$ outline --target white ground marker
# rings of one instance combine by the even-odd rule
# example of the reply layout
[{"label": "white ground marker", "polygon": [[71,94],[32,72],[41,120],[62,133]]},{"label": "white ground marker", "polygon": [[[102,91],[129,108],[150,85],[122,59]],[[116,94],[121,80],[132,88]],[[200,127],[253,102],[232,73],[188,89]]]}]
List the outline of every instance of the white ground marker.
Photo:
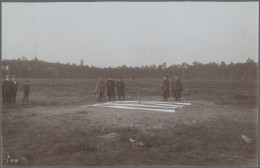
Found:
[{"label": "white ground marker", "polygon": [[115,102],[98,103],[100,104],[85,105],[87,106],[96,107],[113,108],[131,110],[144,110],[151,111],[170,112],[175,112],[175,109],[180,108],[181,108],[186,105],[191,105],[191,103],[164,102],[148,101],[141,101],[139,104],[139,101],[113,101]]}]

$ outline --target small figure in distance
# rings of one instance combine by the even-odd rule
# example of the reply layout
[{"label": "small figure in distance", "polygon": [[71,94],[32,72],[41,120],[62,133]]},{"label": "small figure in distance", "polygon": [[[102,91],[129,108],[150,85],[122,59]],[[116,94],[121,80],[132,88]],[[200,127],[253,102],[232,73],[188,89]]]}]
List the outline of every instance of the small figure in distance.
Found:
[{"label": "small figure in distance", "polygon": [[163,101],[167,101],[169,97],[170,93],[168,92],[170,92],[169,87],[169,80],[167,79],[167,75],[163,75],[163,80],[161,86],[161,87],[163,94]]},{"label": "small figure in distance", "polygon": [[103,97],[103,100],[105,98],[104,95],[105,89],[105,85],[101,77],[97,80],[99,81],[97,82],[95,90],[95,94],[97,94],[97,98],[100,103]]},{"label": "small figure in distance", "polygon": [[182,82],[179,78],[177,74],[176,76],[175,74],[174,79],[172,83],[172,94],[176,101],[181,101],[181,91],[183,91],[183,87]]},{"label": "small figure in distance", "polygon": [[23,103],[26,102],[28,102],[29,95],[30,91],[30,87],[28,79],[26,82],[25,80],[25,83],[23,87],[24,91]]},{"label": "small figure in distance", "polygon": [[5,104],[9,105],[11,102],[12,87],[12,83],[9,79],[9,75],[6,75],[6,77],[4,81],[2,83],[2,100],[3,98],[2,104],[5,105]]},{"label": "small figure in distance", "polygon": [[16,102],[16,97],[18,84],[16,80],[15,75],[13,75],[12,82],[12,95],[11,98],[12,96],[11,101],[14,105]]},{"label": "small figure in distance", "polygon": [[116,84],[117,92],[119,99],[120,101],[122,97],[123,101],[125,98],[124,92],[125,84],[124,83],[121,79],[121,78],[120,76]]},{"label": "small figure in distance", "polygon": [[115,89],[114,91],[115,85],[115,81],[111,78],[113,77],[109,77],[109,78],[106,84],[107,88],[107,96],[109,97],[109,101],[111,101],[111,97],[113,97],[113,100],[115,100]]}]

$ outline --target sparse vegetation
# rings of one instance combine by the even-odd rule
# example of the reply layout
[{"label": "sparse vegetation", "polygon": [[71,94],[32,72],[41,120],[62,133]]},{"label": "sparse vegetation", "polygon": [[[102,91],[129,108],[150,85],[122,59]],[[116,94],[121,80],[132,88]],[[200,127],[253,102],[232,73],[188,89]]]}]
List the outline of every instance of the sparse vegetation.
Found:
[{"label": "sparse vegetation", "polygon": [[[192,106],[187,106],[172,113],[113,109],[88,107],[83,105],[95,103],[94,88],[96,80],[62,80],[30,80],[32,93],[29,98],[29,104],[21,104],[22,88],[19,84],[17,98],[18,104],[2,108],[2,166],[257,166],[257,82],[244,80],[230,81],[199,81],[183,80],[184,88],[183,101],[191,102]],[[162,100],[161,92],[159,86],[161,80],[138,80],[125,80],[126,86],[126,99],[136,101],[139,89],[142,100]],[[17,163],[6,162],[8,154],[12,158],[18,159]],[[251,139],[250,143],[244,142],[240,135],[245,135]],[[137,142],[129,142],[130,137]],[[22,79],[17,82],[23,83]]]}]

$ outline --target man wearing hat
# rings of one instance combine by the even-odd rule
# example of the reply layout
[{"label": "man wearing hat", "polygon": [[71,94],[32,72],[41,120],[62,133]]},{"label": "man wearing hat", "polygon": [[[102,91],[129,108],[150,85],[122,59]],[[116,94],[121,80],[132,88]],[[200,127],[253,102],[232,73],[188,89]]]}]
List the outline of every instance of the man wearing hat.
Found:
[{"label": "man wearing hat", "polygon": [[30,91],[30,87],[28,79],[26,82],[25,80],[25,83],[23,87],[24,88],[24,92],[23,103],[26,101],[27,103],[28,101]]},{"label": "man wearing hat", "polygon": [[161,85],[161,87],[163,94],[163,101],[167,101],[170,94],[169,87],[169,80],[168,80],[166,75],[163,75],[163,81]]},{"label": "man wearing hat", "polygon": [[12,86],[12,83],[9,79],[9,75],[6,75],[6,77],[4,81],[2,83],[2,93],[3,105],[7,104],[7,105],[11,103]]},{"label": "man wearing hat", "polygon": [[183,86],[181,81],[178,76],[179,75],[175,75],[174,79],[172,83],[172,94],[174,98],[175,96],[176,101],[180,101],[181,99],[181,91],[183,91]]},{"label": "man wearing hat", "polygon": [[109,77],[109,78],[106,84],[107,88],[107,97],[108,95],[110,102],[111,100],[111,98],[112,96],[114,101],[115,99],[115,89],[114,91],[115,85],[115,81],[111,78],[113,77]]},{"label": "man wearing hat", "polygon": [[15,78],[15,76],[14,74],[11,83],[12,81],[12,88],[11,101],[14,105],[16,101],[16,97],[18,84]]},{"label": "man wearing hat", "polygon": [[123,81],[122,82],[121,78],[120,76],[116,84],[117,92],[119,99],[120,101],[122,97],[123,101],[125,99],[124,95],[124,91],[125,85]]}]

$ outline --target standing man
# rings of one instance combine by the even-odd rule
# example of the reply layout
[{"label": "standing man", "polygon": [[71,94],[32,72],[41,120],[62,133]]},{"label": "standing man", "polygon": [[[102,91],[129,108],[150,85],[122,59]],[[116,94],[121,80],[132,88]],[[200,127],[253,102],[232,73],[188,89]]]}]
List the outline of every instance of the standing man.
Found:
[{"label": "standing man", "polygon": [[167,101],[170,94],[169,85],[169,80],[167,79],[167,75],[163,75],[163,81],[161,85],[161,88],[163,92],[163,101]]},{"label": "standing man", "polygon": [[12,82],[12,90],[11,101],[14,105],[16,102],[16,97],[18,84],[15,78],[15,75],[13,75]]},{"label": "standing man", "polygon": [[102,82],[102,78],[99,78],[99,79],[96,85],[95,92],[97,95],[97,97],[100,103],[102,97],[103,99],[104,97],[105,85],[103,81]]},{"label": "standing man", "polygon": [[114,89],[115,85],[115,81],[111,79],[113,78],[111,77],[109,77],[109,79],[106,84],[107,88],[107,96],[109,97],[109,101],[111,101],[111,98],[112,96],[114,101],[115,99],[115,90]]},{"label": "standing man", "polygon": [[2,97],[3,101],[2,104],[5,105],[5,104],[9,105],[11,102],[12,87],[12,83],[9,79],[9,75],[6,75],[6,77],[4,81],[2,83]]},{"label": "standing man", "polygon": [[121,78],[120,76],[116,84],[117,91],[119,99],[120,101],[122,97],[123,101],[125,99],[124,95],[124,91],[125,85],[123,81],[122,82]]},{"label": "standing man", "polygon": [[23,87],[24,88],[24,92],[23,103],[26,101],[27,103],[28,101],[30,90],[30,88],[29,81],[25,81],[25,83]]},{"label": "standing man", "polygon": [[172,85],[172,94],[174,98],[175,96],[176,101],[180,101],[181,99],[181,91],[183,91],[183,86],[181,81],[178,76],[179,75],[175,75]]}]

